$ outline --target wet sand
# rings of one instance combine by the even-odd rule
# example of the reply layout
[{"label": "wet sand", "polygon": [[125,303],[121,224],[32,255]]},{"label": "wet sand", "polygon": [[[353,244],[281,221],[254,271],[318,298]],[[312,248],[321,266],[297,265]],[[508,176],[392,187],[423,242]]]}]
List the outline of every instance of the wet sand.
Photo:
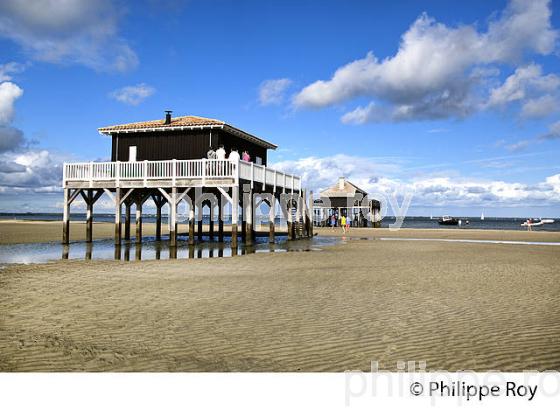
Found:
[{"label": "wet sand", "polygon": [[[58,221],[26,221],[0,220],[0,244],[30,243],[49,242],[61,242],[62,238],[62,222]],[[105,222],[94,223],[93,228],[93,239],[113,238],[114,234],[114,224]],[[72,222],[70,229],[70,237],[71,241],[84,241],[86,237],[86,227],[85,222]],[[143,223],[142,230],[144,236],[154,236],[156,231],[156,227],[155,223]],[[187,235],[188,231],[188,227],[186,223],[182,223],[178,225],[178,233]],[[167,236],[169,233],[168,227],[166,223],[162,223],[162,235]],[[135,224],[131,223],[131,236],[134,237],[135,233]],[[224,231],[226,235],[230,229],[230,225],[224,225]],[[208,225],[203,225],[203,232],[208,231]],[[285,229],[277,228],[278,233],[285,231]],[[124,236],[124,222],[121,229]],[[216,223],[215,228],[216,233],[218,228]]]},{"label": "wet sand", "polygon": [[[560,369],[560,248],[553,246],[363,240],[353,240],[316,252],[249,255],[223,259],[129,262],[107,261],[60,261],[39,265],[11,265],[0,271],[0,371],[342,371],[350,369],[369,370],[372,359],[379,362],[381,368],[395,371],[397,361],[426,361],[428,370],[495,370],[510,371]],[[477,231],[486,239],[528,240],[524,232]],[[557,233],[533,232],[529,240],[557,240]],[[455,231],[429,231],[433,236],[466,235]],[[362,238],[365,234],[355,230],[351,234]],[[369,237],[378,235],[378,231],[368,230]]]},{"label": "wet sand", "polygon": [[[54,242],[61,242],[62,238],[62,221],[20,221],[4,220],[0,222],[0,244],[21,243]],[[114,224],[101,222],[102,223],[94,223],[93,228],[93,239],[110,238],[114,236]],[[86,237],[86,226],[85,222],[71,222],[70,235],[72,241],[84,241]],[[155,224],[151,223],[143,223],[143,235],[155,235]],[[167,224],[162,224],[162,233],[167,235],[168,231]],[[131,235],[134,235],[135,229],[134,224],[131,224]],[[123,236],[124,234],[124,223],[123,225]]]}]

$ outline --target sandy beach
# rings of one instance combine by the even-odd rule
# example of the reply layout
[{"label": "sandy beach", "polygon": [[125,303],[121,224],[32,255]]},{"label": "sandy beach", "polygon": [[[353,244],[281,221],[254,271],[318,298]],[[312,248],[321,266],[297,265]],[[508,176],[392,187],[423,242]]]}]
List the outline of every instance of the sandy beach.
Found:
[{"label": "sandy beach", "polygon": [[[560,248],[556,246],[407,241],[354,240],[313,252],[260,254],[201,260],[173,260],[130,262],[108,261],[60,261],[35,265],[10,265],[0,271],[0,371],[342,371],[352,369],[369,370],[372,361],[378,361],[382,369],[396,370],[397,361],[426,361],[428,370],[497,370],[510,371],[560,369]],[[400,236],[405,237],[462,238],[550,242],[560,240],[560,233],[450,230],[398,230],[353,230],[350,235],[355,238]],[[2,243],[28,235],[30,223],[1,223]],[[37,223],[30,232],[40,232],[41,240],[60,240],[60,223]],[[101,235],[111,224],[95,225],[96,235]],[[341,235],[325,228],[318,233]],[[29,234],[25,241],[32,241],[36,236]]]},{"label": "sandy beach", "polygon": [[[60,221],[26,221],[0,220],[0,244],[30,243],[49,242],[60,242],[62,237],[62,225]],[[114,224],[105,222],[94,222],[93,231],[93,239],[113,238],[114,234]],[[86,237],[86,229],[85,222],[71,222],[70,235],[71,241],[84,241]],[[143,223],[142,231],[144,236],[154,236],[156,231],[156,227],[155,223]],[[188,235],[188,227],[186,223],[182,223],[178,225],[178,233],[184,235]],[[166,223],[162,223],[162,235],[168,235],[169,231]],[[133,222],[131,225],[131,236],[134,237],[135,233],[135,226]],[[224,225],[224,231],[227,233],[230,228],[229,225]],[[286,229],[276,228],[276,232],[281,233]],[[202,230],[206,233],[208,226],[204,225]],[[123,223],[122,231],[124,236],[124,225]],[[217,232],[217,226],[215,226],[215,232]]]}]

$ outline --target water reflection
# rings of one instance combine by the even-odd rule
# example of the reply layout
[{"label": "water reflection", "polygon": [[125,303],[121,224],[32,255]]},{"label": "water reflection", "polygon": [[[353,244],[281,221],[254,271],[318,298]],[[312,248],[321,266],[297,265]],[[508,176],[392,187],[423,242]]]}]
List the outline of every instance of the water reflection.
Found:
[{"label": "water reflection", "polygon": [[278,237],[275,243],[269,244],[267,237],[257,238],[252,246],[246,246],[240,241],[237,247],[232,248],[230,240],[223,242],[213,241],[206,237],[200,242],[190,246],[186,241],[181,241],[174,247],[170,247],[168,241],[156,241],[154,237],[145,237],[142,244],[137,244],[133,241],[125,241],[119,246],[114,245],[112,240],[97,240],[92,243],[75,242],[65,246],[54,242],[44,243],[5,245],[0,245],[0,264],[13,263],[41,263],[58,259],[83,259],[87,260],[110,259],[129,261],[171,259],[193,259],[223,257],[230,257],[265,252],[286,252],[319,250],[323,246],[333,245],[339,242],[338,238],[318,237],[293,241],[287,241],[285,237]]}]

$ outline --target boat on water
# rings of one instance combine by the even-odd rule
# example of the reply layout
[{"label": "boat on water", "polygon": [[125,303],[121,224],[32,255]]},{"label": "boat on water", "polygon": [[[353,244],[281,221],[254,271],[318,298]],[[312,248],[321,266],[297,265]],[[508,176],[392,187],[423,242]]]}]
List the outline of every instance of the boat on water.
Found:
[{"label": "boat on water", "polygon": [[442,225],[457,225],[459,224],[459,220],[455,218],[448,216],[442,216],[438,221],[439,224]]},{"label": "boat on water", "polygon": [[534,227],[535,226],[541,226],[545,224],[550,224],[554,223],[554,219],[544,219],[536,218],[533,218],[529,219],[520,225],[525,227],[530,226]]},{"label": "boat on water", "polygon": [[484,214],[482,211],[480,219],[482,221],[485,219]]}]

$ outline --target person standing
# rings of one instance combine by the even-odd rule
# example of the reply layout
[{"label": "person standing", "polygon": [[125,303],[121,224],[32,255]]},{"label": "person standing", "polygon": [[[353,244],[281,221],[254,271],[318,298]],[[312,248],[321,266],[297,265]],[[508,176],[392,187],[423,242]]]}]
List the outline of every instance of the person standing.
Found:
[{"label": "person standing", "polygon": [[225,160],[226,158],[226,152],[223,145],[220,145],[216,151],[216,159],[221,160]]},{"label": "person standing", "polygon": [[243,161],[250,162],[251,160],[251,158],[247,150],[244,150],[242,154],[242,157],[241,157]]},{"label": "person standing", "polygon": [[240,158],[240,156],[236,148],[232,148],[228,158],[230,161],[231,162],[235,163],[239,162]]},{"label": "person standing", "polygon": [[[221,143],[215,153],[216,155],[216,159],[222,161],[226,159],[226,152],[223,145]],[[218,169],[221,175],[223,175],[225,170],[225,165],[223,162],[219,162],[218,165]]]},{"label": "person standing", "polygon": [[330,218],[331,226],[331,230],[334,230],[336,225],[336,218],[334,214],[332,214]]},{"label": "person standing", "polygon": [[345,232],[346,234],[346,226],[347,220],[346,216],[342,215],[341,218],[341,226],[344,234]]},{"label": "person standing", "polygon": [[216,164],[213,160],[215,160],[217,157],[216,151],[214,150],[212,146],[210,146],[208,151],[207,152],[207,159],[211,160],[207,165],[207,172],[211,175],[215,175],[216,173],[217,167],[216,169]]}]

